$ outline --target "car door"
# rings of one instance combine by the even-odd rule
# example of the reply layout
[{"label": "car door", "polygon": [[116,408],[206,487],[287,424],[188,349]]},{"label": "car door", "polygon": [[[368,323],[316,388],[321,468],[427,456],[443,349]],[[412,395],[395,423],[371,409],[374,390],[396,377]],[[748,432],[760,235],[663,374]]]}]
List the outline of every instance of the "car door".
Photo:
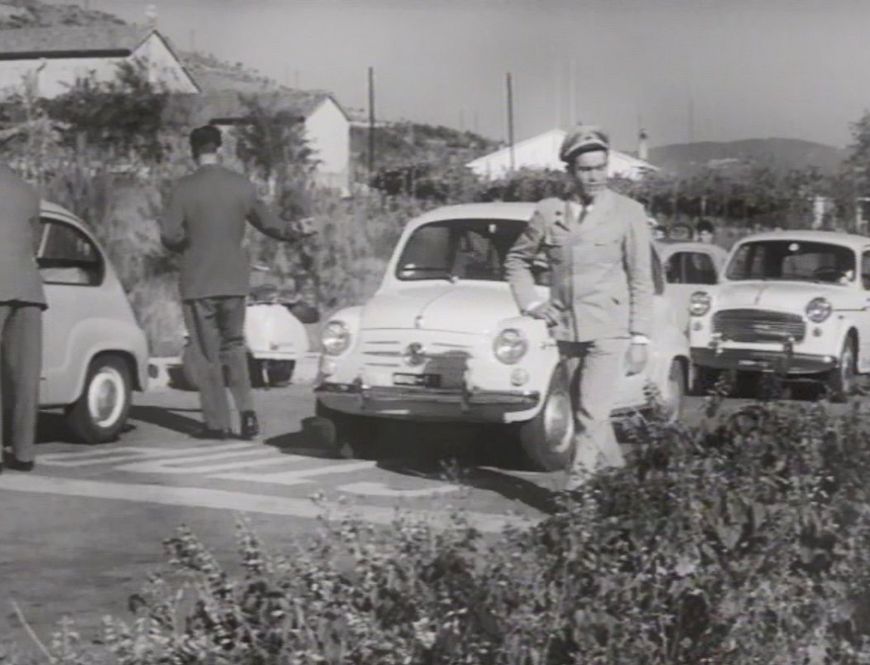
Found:
[{"label": "car door", "polygon": [[80,363],[88,361],[77,357],[73,350],[77,327],[92,314],[99,298],[98,292],[104,278],[105,265],[101,252],[90,238],[74,225],[57,217],[43,215],[40,220],[42,229],[37,261],[44,285],[48,307],[43,316],[43,359],[41,397],[41,404],[56,404],[67,400],[81,371]]},{"label": "car door", "polygon": [[714,286],[718,283],[721,261],[714,257],[714,251],[698,248],[674,251],[666,260],[664,268],[665,279],[668,285],[668,293],[667,298],[670,303],[680,329],[688,333],[689,312],[688,310],[691,294],[706,287]]}]

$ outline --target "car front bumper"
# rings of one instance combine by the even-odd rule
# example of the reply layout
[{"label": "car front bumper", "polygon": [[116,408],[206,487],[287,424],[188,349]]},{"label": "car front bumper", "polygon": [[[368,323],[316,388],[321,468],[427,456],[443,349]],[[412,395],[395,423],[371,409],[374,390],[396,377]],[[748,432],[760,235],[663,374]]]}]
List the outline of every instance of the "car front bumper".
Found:
[{"label": "car front bumper", "polygon": [[695,347],[690,350],[693,364],[703,367],[715,369],[778,372],[788,375],[815,374],[832,370],[838,366],[838,360],[835,356],[827,355],[789,352],[788,350],[775,350],[748,348],[699,348]]},{"label": "car front bumper", "polygon": [[537,391],[487,391],[459,389],[438,389],[407,386],[367,386],[359,383],[349,384],[324,382],[315,388],[315,395],[320,402],[329,408],[348,414],[402,419],[441,421],[494,422],[507,422],[513,420],[509,415],[536,409],[540,403],[542,395]]}]

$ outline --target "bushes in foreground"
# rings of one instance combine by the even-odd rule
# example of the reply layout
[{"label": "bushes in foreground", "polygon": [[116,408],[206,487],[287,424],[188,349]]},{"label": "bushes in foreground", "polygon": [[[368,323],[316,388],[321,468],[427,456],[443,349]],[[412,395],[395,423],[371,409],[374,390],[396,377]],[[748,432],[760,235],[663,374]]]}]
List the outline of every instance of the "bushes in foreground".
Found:
[{"label": "bushes in foreground", "polygon": [[552,516],[530,529],[512,528],[496,537],[484,537],[457,513],[446,530],[398,516],[391,530],[376,529],[354,519],[323,520],[319,535],[282,557],[269,555],[243,522],[238,529],[243,575],[232,578],[188,529],[182,528],[166,544],[171,567],[150,579],[131,604],[137,615],[130,622],[106,618],[99,655],[78,653],[76,643],[62,639],[61,662],[171,663],[404,664],[692,664],[846,665],[870,662],[870,523],[867,516],[869,456],[866,421],[856,408],[847,416],[831,417],[822,403],[808,407],[760,406],[731,425],[690,432],[652,422],[640,434],[642,450],[630,468],[597,477],[580,496],[561,500]]}]

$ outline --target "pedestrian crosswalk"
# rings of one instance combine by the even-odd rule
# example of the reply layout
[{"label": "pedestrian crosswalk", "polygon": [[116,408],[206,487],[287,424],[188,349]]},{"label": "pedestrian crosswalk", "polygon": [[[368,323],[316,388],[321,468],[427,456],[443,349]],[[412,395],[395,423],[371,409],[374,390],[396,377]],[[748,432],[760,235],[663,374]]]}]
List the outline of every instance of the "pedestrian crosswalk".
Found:
[{"label": "pedestrian crosswalk", "polygon": [[131,474],[154,474],[165,476],[203,477],[211,480],[239,482],[285,487],[320,484],[323,478],[331,477],[328,486],[337,491],[369,497],[416,498],[448,494],[459,490],[461,486],[436,479],[415,479],[415,488],[395,488],[382,481],[361,480],[357,477],[351,482],[342,483],[341,475],[362,474],[376,470],[378,466],[375,461],[326,459],[296,454],[287,454],[276,448],[248,442],[229,442],[222,443],[175,447],[148,445],[125,445],[103,450],[80,450],[39,455],[39,468],[86,470],[90,468],[112,474],[112,479],[121,480]]}]

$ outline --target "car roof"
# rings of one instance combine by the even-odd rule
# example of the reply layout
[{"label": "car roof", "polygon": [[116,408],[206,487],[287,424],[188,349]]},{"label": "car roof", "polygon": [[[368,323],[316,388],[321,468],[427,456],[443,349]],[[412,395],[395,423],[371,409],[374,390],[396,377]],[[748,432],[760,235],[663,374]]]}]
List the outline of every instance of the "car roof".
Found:
[{"label": "car roof", "polygon": [[663,240],[656,240],[655,243],[661,255],[668,255],[673,254],[679,251],[695,251],[726,255],[728,251],[718,245],[693,241]]},{"label": "car roof", "polygon": [[870,237],[854,234],[833,231],[811,230],[782,230],[751,234],[739,240],[736,244],[741,244],[754,241],[787,240],[802,242],[821,242],[846,246],[859,250],[870,244]]},{"label": "car roof", "polygon": [[443,206],[426,212],[414,218],[408,223],[407,228],[409,230],[428,223],[453,219],[502,219],[522,221],[529,221],[536,207],[536,203],[518,202],[488,202],[484,203],[474,203]]}]

